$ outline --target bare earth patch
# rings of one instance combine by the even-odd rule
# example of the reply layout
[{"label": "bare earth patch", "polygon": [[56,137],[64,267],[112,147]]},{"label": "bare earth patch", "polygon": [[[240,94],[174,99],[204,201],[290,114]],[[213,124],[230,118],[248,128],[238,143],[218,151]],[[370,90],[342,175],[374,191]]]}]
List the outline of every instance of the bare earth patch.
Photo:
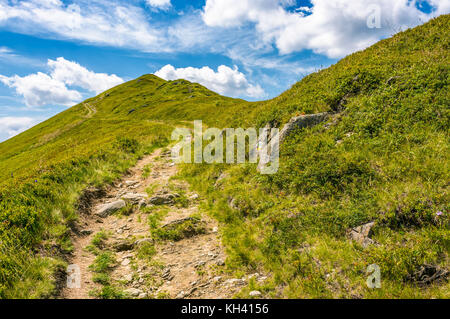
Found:
[{"label": "bare earth patch", "polygon": [[[170,159],[170,153],[157,150],[152,154],[141,159],[134,168],[130,169],[128,174],[98,198],[81,213],[77,234],[73,234],[74,250],[69,263],[79,265],[81,272],[81,288],[64,288],[60,297],[67,299],[82,299],[104,297],[117,298],[117,295],[107,296],[99,294],[105,285],[112,287],[124,298],[230,298],[246,284],[246,279],[228,279],[223,270],[226,256],[220,240],[217,221],[199,212],[198,205],[198,195],[189,192],[189,186],[182,182],[170,180],[176,173],[177,169]],[[97,257],[105,251],[113,257],[112,264],[107,267],[102,275],[106,276],[106,283],[98,279],[99,275],[91,266],[98,261]],[[159,211],[164,211],[156,228],[163,234],[168,234],[168,238],[155,238],[149,227],[149,217]],[[158,205],[149,204],[149,199],[156,196],[168,198],[164,204]],[[117,211],[102,218],[97,213],[106,206]],[[181,206],[176,201],[180,196],[173,187],[183,192],[184,201]],[[104,236],[103,240],[94,244],[99,237],[99,233]],[[117,203],[123,199],[127,205],[119,209],[124,203]]]}]

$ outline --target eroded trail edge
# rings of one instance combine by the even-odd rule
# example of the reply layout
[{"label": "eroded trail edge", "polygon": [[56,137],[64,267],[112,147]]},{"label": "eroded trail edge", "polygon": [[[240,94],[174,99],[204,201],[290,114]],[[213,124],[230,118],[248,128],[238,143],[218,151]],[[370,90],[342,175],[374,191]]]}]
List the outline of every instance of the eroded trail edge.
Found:
[{"label": "eroded trail edge", "polygon": [[[217,222],[199,211],[200,196],[191,192],[187,183],[173,178],[178,170],[170,158],[170,151],[157,150],[152,154],[144,157],[120,180],[104,192],[95,189],[87,190],[84,196],[87,200],[94,198],[90,203],[83,206],[78,224],[78,230],[73,235],[74,250],[68,262],[80,270],[80,288],[70,285],[73,275],[69,275],[69,287],[63,289],[61,298],[71,299],[106,298],[230,298],[246,284],[246,278],[237,279],[228,277],[224,272],[225,254],[221,243]],[[262,276],[257,280],[265,280]]]}]

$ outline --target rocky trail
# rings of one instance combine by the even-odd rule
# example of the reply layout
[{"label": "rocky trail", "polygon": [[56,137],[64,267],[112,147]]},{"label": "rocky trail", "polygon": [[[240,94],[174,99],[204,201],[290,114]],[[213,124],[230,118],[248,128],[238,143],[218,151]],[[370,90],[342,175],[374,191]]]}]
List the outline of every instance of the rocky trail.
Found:
[{"label": "rocky trail", "polygon": [[[77,230],[72,237],[74,248],[68,263],[78,267],[81,278],[79,287],[64,287],[60,297],[67,299],[105,298],[230,298],[247,283],[248,277],[239,279],[229,277],[224,273],[225,255],[221,242],[217,222],[199,211],[200,196],[189,191],[189,187],[186,183],[172,178],[176,173],[177,167],[171,160],[169,151],[158,150],[139,161],[122,179],[105,191],[95,190],[88,190],[82,198],[86,198],[87,204],[83,205]],[[254,274],[260,282],[266,279],[258,274]]]}]

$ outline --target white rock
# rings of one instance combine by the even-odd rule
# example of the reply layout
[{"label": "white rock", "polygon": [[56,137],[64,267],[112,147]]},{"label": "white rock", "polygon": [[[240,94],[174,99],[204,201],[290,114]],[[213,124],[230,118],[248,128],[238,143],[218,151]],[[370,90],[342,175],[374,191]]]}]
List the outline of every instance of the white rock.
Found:
[{"label": "white rock", "polygon": [[129,295],[133,297],[136,297],[143,293],[140,289],[134,288],[129,288],[124,291],[124,292]]},{"label": "white rock", "polygon": [[183,292],[182,290],[176,297],[176,299],[180,299],[184,298],[185,294],[184,290]]},{"label": "white rock", "polygon": [[249,295],[252,297],[257,297],[262,295],[263,294],[259,291],[251,291]]},{"label": "white rock", "polygon": [[225,284],[228,285],[243,285],[245,284],[245,280],[243,279],[229,279],[225,281]]},{"label": "white rock", "polygon": [[122,266],[126,266],[130,264],[130,260],[128,259],[124,259],[121,263]]},{"label": "white rock", "polygon": [[213,282],[218,282],[222,280],[222,277],[221,276],[217,276],[213,278]]}]

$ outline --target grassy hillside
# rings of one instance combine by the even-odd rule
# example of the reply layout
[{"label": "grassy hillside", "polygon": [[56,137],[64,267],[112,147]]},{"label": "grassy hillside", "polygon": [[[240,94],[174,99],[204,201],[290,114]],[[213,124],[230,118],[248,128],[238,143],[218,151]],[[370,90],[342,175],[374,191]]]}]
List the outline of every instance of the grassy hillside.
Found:
[{"label": "grassy hillside", "polygon": [[133,165],[140,156],[168,143],[171,131],[177,126],[184,126],[186,121],[201,117],[214,119],[210,108],[219,109],[246,102],[220,96],[199,85],[183,81],[167,82],[153,75],[146,75],[140,78],[121,85],[73,107],[0,145],[0,297],[48,297],[54,293],[57,281],[53,273],[59,269],[64,269],[63,256],[72,249],[70,241],[70,228],[77,219],[76,203],[83,190],[90,186],[100,186],[110,183]]},{"label": "grassy hillside", "polygon": [[[448,254],[450,246],[448,207],[449,155],[449,44],[450,16],[443,16],[417,28],[404,32],[344,59],[330,68],[310,75],[273,100],[254,103],[223,97],[200,86],[183,80],[167,82],[152,75],[147,75],[102,93],[7,141],[0,144],[0,297],[46,297],[55,292],[55,270],[63,268],[62,256],[72,248],[69,240],[70,226],[77,219],[76,202],[84,188],[110,183],[144,154],[168,143],[173,127],[188,125],[193,119],[201,119],[209,126],[225,127],[277,125],[281,126],[296,114],[332,111],[338,115],[328,129],[322,125],[296,132],[281,147],[280,169],[276,175],[260,176],[253,165],[185,165],[180,174],[208,199],[204,208],[221,222],[224,242],[228,250],[228,270],[237,273],[258,270],[271,275],[271,280],[262,286],[253,281],[247,289],[259,289],[268,297],[342,297],[349,298],[396,297],[450,297],[448,281],[420,288],[411,276],[425,263],[448,269]],[[365,248],[346,238],[346,229],[376,220],[372,238],[376,243]],[[367,266],[376,263],[381,267],[382,289],[368,289],[365,283]],[[238,208],[230,208],[228,202],[234,198]],[[216,185],[217,177],[228,176]]]},{"label": "grassy hillside", "polygon": [[[450,16],[443,16],[417,28],[404,32],[344,59],[330,68],[310,75],[273,100],[252,105],[253,111],[243,122],[261,127],[268,123],[281,126],[295,115],[328,111],[338,114],[328,129],[322,125],[296,132],[281,146],[280,169],[276,175],[260,176],[253,166],[185,166],[184,175],[209,198],[208,209],[225,225],[224,240],[229,252],[228,266],[235,271],[265,271],[273,274],[272,283],[261,287],[255,282],[249,289],[262,291],[269,297],[315,298],[332,297],[357,298],[382,298],[450,297],[449,283],[434,284],[421,288],[413,276],[425,263],[449,269],[450,234],[449,229],[449,130],[450,126],[449,63]],[[377,243],[366,248],[349,240],[346,235],[346,230],[372,221],[376,222],[372,239]],[[366,285],[366,269],[372,263],[381,267],[382,289],[368,289]],[[232,198],[238,209],[228,207]],[[217,177],[228,176],[215,186]]]}]

